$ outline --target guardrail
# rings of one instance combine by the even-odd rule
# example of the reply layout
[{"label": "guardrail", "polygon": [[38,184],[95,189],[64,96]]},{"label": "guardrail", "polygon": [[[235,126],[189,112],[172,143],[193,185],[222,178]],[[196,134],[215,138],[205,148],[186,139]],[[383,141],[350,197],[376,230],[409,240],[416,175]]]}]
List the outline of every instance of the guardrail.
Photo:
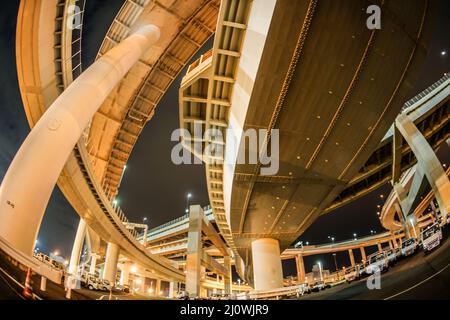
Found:
[{"label": "guardrail", "polygon": [[280,288],[272,290],[264,291],[256,291],[250,292],[240,293],[236,295],[237,300],[244,300],[275,299],[277,300],[283,297],[294,296],[298,297],[302,295],[306,292],[307,288],[306,284],[301,284],[293,286]]},{"label": "guardrail", "polygon": [[450,79],[450,74],[446,73],[443,77],[429,87],[424,90],[414,97],[405,103],[402,109],[401,113],[402,113],[408,108],[412,106],[419,101],[427,96],[445,82]]},{"label": "guardrail", "polygon": [[203,63],[204,62],[213,56],[213,49],[211,49],[209,50],[192,63],[190,64],[187,70],[186,75],[188,74]]}]

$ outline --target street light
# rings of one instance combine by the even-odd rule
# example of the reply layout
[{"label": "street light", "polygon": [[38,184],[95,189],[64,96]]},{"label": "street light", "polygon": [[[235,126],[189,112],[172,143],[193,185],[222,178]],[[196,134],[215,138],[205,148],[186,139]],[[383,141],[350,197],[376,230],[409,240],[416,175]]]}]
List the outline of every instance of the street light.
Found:
[{"label": "street light", "polygon": [[320,277],[321,281],[323,281],[322,266],[321,262],[319,261],[318,263],[319,267]]},{"label": "street light", "polygon": [[333,254],[335,265],[336,273],[338,271],[338,267],[337,262],[336,253],[333,253]]},{"label": "street light", "polygon": [[190,213],[189,212],[190,199],[192,198],[192,194],[190,193],[188,193],[186,197],[187,199],[187,206],[186,213]]},{"label": "street light", "polygon": [[412,218],[410,219],[409,220],[411,225],[413,229],[416,240],[418,238],[417,235],[417,234],[414,224],[414,219]]},{"label": "street light", "polygon": [[441,56],[446,56],[447,55],[447,51],[443,50],[442,52],[441,50]]}]

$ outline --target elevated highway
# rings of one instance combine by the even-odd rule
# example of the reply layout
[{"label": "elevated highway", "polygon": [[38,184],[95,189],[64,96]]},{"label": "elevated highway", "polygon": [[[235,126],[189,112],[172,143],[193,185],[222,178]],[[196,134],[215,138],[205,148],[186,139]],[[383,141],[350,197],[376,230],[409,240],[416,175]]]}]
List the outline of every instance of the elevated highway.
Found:
[{"label": "elevated highway", "polygon": [[[226,166],[219,159],[203,157],[203,151],[215,142],[202,138],[200,151],[194,148],[197,141],[184,138],[183,142],[199,157],[208,160],[206,174],[214,221],[233,252],[238,272],[244,276],[244,265],[252,266],[251,244],[262,239],[259,251],[285,249],[319,216],[361,196],[385,182],[390,161],[388,149],[392,147],[388,136],[381,140],[406,99],[425,55],[432,5],[426,0],[404,6],[403,1],[380,3],[389,14],[383,21],[385,27],[379,31],[365,29],[366,16],[360,2],[341,2],[269,0],[265,1],[234,0],[176,1],[169,4],[144,0],[127,0],[113,22],[99,51],[97,63],[148,23],[156,24],[163,33],[152,49],[146,51],[106,97],[69,156],[57,183],[81,218],[79,230],[83,233],[86,229],[108,245],[106,253],[107,264],[117,264],[119,253],[165,279],[184,283],[185,275],[174,262],[162,257],[159,249],[148,247],[165,237],[155,231],[145,240],[133,229],[127,227],[130,222],[115,201],[125,165],[144,126],[152,117],[159,101],[185,65],[212,35],[216,33],[213,49],[190,67],[180,90],[181,127],[192,133],[196,123],[223,132]],[[67,9],[74,1],[25,1],[21,2],[17,32],[17,66],[22,97],[29,124],[33,128],[46,111],[82,74],[81,55],[81,30],[69,27],[72,17]],[[272,129],[280,129],[280,166],[277,175],[261,176],[262,163],[236,166],[236,158],[247,152],[245,137],[239,130],[267,128],[269,134],[262,138],[263,146],[270,145]],[[448,138],[448,104],[442,104],[416,117],[416,122],[433,146]],[[414,163],[411,152],[404,148],[401,171]],[[182,253],[183,244],[180,238],[172,254]],[[179,238],[186,232],[183,222],[177,225]],[[74,246],[73,257],[79,260],[80,244]],[[247,278],[252,279],[253,270],[247,267]],[[217,247],[211,246],[210,255],[217,254]],[[167,232],[167,237],[174,237],[174,229]],[[345,21],[340,21],[342,12],[346,12]],[[107,272],[116,275],[114,267]],[[234,130],[232,134],[225,132],[227,128]],[[57,129],[58,122],[49,125]]]},{"label": "elevated highway", "polygon": [[[190,2],[189,5],[178,4],[179,7],[168,7],[147,1],[125,1],[124,5],[112,25],[100,50],[98,59],[149,20],[159,24],[164,31],[162,39],[157,45],[157,49],[143,56],[122,81],[131,83],[119,85],[111,95],[125,99],[127,89],[129,99],[139,102],[140,110],[135,106],[131,112],[131,104],[128,108],[108,107],[101,107],[98,114],[110,115],[113,123],[117,123],[117,119],[125,119],[125,134],[131,134],[135,128],[141,128],[133,134],[136,138],[145,123],[150,119],[153,108],[146,110],[149,114],[136,123],[136,113],[143,112],[142,108],[151,104],[135,97],[137,91],[141,92],[156,79],[151,77],[159,76],[161,87],[157,94],[161,97],[177,73],[199,48],[213,33],[218,5],[218,1],[204,1]],[[31,128],[36,123],[47,108],[80,73],[81,32],[77,29],[70,28],[68,22],[71,17],[67,8],[73,2],[69,1],[23,1],[20,8],[17,35],[17,55],[19,79],[25,109]],[[170,261],[151,255],[137,239],[137,233],[126,228],[124,224],[128,222],[123,212],[114,203],[117,185],[113,185],[99,168],[97,159],[90,155],[97,136],[101,142],[101,147],[107,147],[106,138],[102,136],[103,132],[112,133],[107,130],[100,130],[100,136],[96,135],[96,117],[70,156],[58,181],[60,188],[83,220],[105,241],[119,245],[125,254],[158,273],[170,279],[184,282],[184,274],[172,266]],[[55,43],[55,52],[47,43]],[[109,97],[104,104],[117,100]],[[118,129],[111,134],[113,138],[119,133]],[[123,114],[110,114],[120,109]],[[193,44],[192,38],[197,40],[198,45]],[[169,80],[168,74],[173,73],[173,78]],[[115,140],[111,138],[110,149]],[[130,124],[126,120],[134,122]]]},{"label": "elevated highway", "polygon": [[[367,17],[359,2],[329,2],[313,1],[305,2],[269,1],[248,5],[247,1],[240,1],[234,14],[219,18],[217,33],[211,58],[205,59],[184,78],[180,91],[180,125],[193,136],[196,121],[207,129],[220,129],[225,137],[225,165],[218,159],[204,155],[204,151],[219,144],[206,137],[200,140],[201,148],[186,136],[183,141],[192,152],[207,162],[206,172],[211,203],[219,226],[228,243],[242,258],[247,266],[251,266],[256,251],[268,253],[262,259],[278,256],[277,248],[285,249],[337,200],[344,203],[357,197],[339,197],[363,168],[365,178],[371,177],[365,170],[364,165],[377,148],[402,108],[421,67],[431,26],[432,5],[427,0],[413,3],[387,2],[382,4],[382,9],[391,13],[384,18],[382,30],[368,30],[365,26]],[[263,148],[271,145],[271,132],[279,128],[279,169],[277,174],[264,176],[261,170],[266,168],[259,159],[256,164],[236,164],[236,160],[250,153],[242,130],[267,129],[266,135],[260,138]],[[261,270],[246,268],[247,279],[252,280],[254,270],[271,286],[280,286],[281,265],[276,259],[271,262],[259,263]],[[369,184],[360,176],[364,192],[376,183]],[[371,166],[371,175],[378,171]],[[258,155],[262,157],[264,150],[258,150]],[[226,128],[231,129],[234,134],[225,132]],[[348,15],[342,20],[342,11]],[[283,50],[278,50],[282,42]]]},{"label": "elevated highway", "polygon": [[[412,120],[426,138],[431,147],[435,150],[450,137],[449,118],[450,111],[449,108],[449,76],[448,74],[403,105],[403,111],[412,117]],[[367,194],[393,179],[393,156],[395,147],[393,144],[394,127],[392,126],[358,174],[351,180],[346,188],[326,209],[324,213],[328,213]],[[414,166],[417,160],[408,144],[403,144],[397,152],[397,160],[398,165],[397,172],[403,172]]]}]

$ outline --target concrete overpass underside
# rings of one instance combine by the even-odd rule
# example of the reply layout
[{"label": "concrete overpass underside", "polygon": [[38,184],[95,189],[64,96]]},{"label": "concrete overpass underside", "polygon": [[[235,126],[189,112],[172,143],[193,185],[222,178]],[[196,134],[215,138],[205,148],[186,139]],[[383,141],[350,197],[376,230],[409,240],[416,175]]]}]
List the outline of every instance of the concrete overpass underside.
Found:
[{"label": "concrete overpass underside", "polygon": [[367,17],[362,2],[336,1],[331,2],[313,1],[301,2],[277,1],[248,106],[243,129],[280,129],[280,169],[277,176],[259,176],[260,165],[237,165],[234,172],[230,204],[229,221],[234,241],[241,256],[248,266],[252,264],[250,250],[253,241],[263,238],[277,239],[283,250],[309,227],[312,223],[348,185],[376,149],[409,96],[426,52],[430,24],[431,4],[426,1],[411,2],[401,1],[380,3],[385,13],[382,30],[370,30],[365,27]]}]

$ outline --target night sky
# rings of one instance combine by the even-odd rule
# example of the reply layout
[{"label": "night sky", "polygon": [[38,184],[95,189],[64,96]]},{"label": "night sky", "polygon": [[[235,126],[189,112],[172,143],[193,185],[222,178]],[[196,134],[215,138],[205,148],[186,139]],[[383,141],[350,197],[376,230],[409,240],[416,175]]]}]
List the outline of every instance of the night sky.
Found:
[{"label": "night sky", "polygon": [[[170,141],[171,132],[179,127],[178,104],[178,90],[181,76],[174,83],[158,107],[155,115],[144,130],[127,165],[127,169],[122,182],[119,195],[121,206],[131,221],[141,222],[143,217],[148,217],[150,228],[183,215],[186,207],[186,194],[190,191],[193,195],[191,202],[207,206],[208,200],[204,166],[200,165],[178,166],[173,165],[170,159],[170,153],[174,143]],[[3,33],[0,37],[0,68],[2,72],[0,76],[0,179],[2,179],[14,155],[29,131],[18,87],[15,56],[15,36],[16,20],[19,0],[3,1],[0,16],[0,29]],[[354,232],[361,236],[370,234],[370,230],[383,231],[376,215],[376,204],[382,204],[378,195],[390,193],[390,187],[387,185],[368,196],[318,219],[302,236],[302,240],[315,244],[328,242],[328,236],[334,236],[337,241],[351,238]],[[38,247],[45,252],[59,250],[64,257],[69,257],[79,218],[57,187],[47,209],[40,232]],[[440,3],[440,15],[436,21],[436,29],[422,75],[411,97],[418,93],[442,77],[444,72],[450,72],[450,52],[445,56],[440,55],[443,50],[450,50],[450,1],[442,0],[433,0]],[[120,0],[87,0],[82,43],[84,69],[93,62],[103,39],[113,19],[124,1]],[[334,269],[333,258],[329,255],[324,257],[317,256],[305,259],[306,269],[310,270],[313,263],[319,260],[323,262],[325,268]],[[450,162],[450,149],[443,146],[438,154],[443,162]],[[338,265],[349,264],[347,254],[338,254]],[[286,262],[287,275],[293,271],[293,262]],[[206,51],[213,45],[210,40],[200,52]],[[359,252],[355,252],[355,259],[359,259]]]}]

